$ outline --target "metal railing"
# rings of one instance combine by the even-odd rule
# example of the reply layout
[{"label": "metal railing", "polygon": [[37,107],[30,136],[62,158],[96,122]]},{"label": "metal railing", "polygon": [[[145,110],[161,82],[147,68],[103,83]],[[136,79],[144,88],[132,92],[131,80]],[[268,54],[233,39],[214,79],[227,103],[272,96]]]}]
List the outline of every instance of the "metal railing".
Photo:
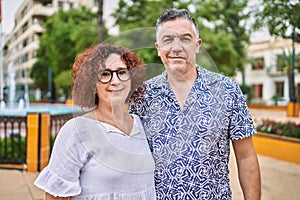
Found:
[{"label": "metal railing", "polygon": [[27,125],[26,116],[24,117],[6,116],[0,116],[0,163],[19,164],[26,163],[26,149],[27,129]]},{"label": "metal railing", "polygon": [[50,126],[50,144],[51,144],[50,147],[51,151],[50,149],[51,152],[53,147],[54,141],[60,129],[64,124],[65,122],[74,117],[74,114],[65,114],[63,115],[51,115]]},{"label": "metal railing", "polygon": [[[27,144],[27,138],[28,134],[27,133],[28,127],[27,120],[27,116],[20,117],[12,116],[0,116],[0,165],[2,164],[6,165],[7,164],[26,164]],[[74,117],[74,114],[61,114],[59,115],[52,115],[50,119],[50,135],[51,133],[50,142],[50,148],[52,151],[53,144],[57,134],[62,126],[63,126],[65,122]]]}]

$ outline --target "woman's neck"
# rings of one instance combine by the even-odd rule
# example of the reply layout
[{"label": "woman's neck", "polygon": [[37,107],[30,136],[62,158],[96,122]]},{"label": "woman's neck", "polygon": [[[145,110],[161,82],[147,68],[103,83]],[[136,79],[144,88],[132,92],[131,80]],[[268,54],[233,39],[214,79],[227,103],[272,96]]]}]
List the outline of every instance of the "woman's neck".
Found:
[{"label": "woman's neck", "polygon": [[122,131],[126,134],[129,135],[131,131],[133,123],[132,118],[126,111],[125,113],[125,105],[121,104],[112,106],[103,106],[99,104],[95,109],[94,112],[94,116],[96,120],[107,123],[113,126],[114,126]]}]

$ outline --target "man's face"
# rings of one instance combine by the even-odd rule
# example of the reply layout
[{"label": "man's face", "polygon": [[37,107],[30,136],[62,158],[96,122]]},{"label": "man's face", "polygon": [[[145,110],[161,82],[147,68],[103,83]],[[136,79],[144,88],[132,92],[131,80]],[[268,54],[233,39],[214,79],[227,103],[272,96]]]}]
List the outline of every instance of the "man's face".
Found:
[{"label": "man's face", "polygon": [[176,18],[176,19],[166,22],[161,25],[157,31],[157,38],[156,47],[158,51],[158,55],[161,59],[164,65],[168,71],[174,71],[184,73],[188,71],[192,68],[195,69],[196,59],[196,55],[199,51],[200,46],[202,41],[196,37],[197,35],[192,23],[186,19]]}]

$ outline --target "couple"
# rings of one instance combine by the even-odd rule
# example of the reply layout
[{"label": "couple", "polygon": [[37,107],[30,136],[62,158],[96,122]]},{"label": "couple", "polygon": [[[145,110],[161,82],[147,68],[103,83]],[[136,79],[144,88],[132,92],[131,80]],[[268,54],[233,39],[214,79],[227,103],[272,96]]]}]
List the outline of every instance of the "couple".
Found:
[{"label": "couple", "polygon": [[[239,172],[239,178],[245,199],[260,199],[260,175],[258,162],[251,136],[256,132],[243,95],[236,82],[224,76],[206,70],[196,64],[196,57],[202,42],[199,38],[198,27],[187,10],[167,9],[159,17],[156,27],[156,48],[165,68],[165,72],[145,82],[145,68],[138,56],[125,48],[103,44],[99,44],[78,55],[73,66],[73,95],[74,103],[90,110],[82,116],[73,118],[62,127],[57,137],[48,166],[40,174],[35,183],[39,187],[46,191],[46,199],[147,199],[151,200],[158,199],[231,199],[231,190],[229,185],[228,166],[231,139],[233,145]],[[124,109],[127,102],[130,102],[130,115]]]}]

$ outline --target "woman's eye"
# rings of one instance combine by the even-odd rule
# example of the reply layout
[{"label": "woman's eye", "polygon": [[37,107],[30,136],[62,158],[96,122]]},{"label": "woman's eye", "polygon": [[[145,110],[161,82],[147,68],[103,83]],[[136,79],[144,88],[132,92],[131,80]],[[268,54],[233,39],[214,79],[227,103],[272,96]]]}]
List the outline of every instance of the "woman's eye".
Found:
[{"label": "woman's eye", "polygon": [[100,75],[103,76],[110,76],[110,72],[104,72]]},{"label": "woman's eye", "polygon": [[122,75],[127,73],[127,70],[120,70],[118,73]]}]

